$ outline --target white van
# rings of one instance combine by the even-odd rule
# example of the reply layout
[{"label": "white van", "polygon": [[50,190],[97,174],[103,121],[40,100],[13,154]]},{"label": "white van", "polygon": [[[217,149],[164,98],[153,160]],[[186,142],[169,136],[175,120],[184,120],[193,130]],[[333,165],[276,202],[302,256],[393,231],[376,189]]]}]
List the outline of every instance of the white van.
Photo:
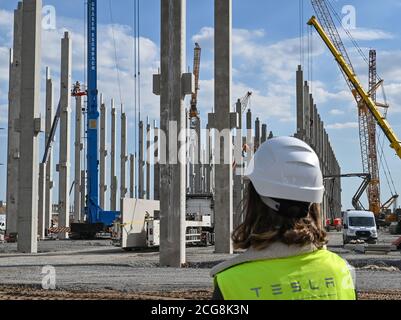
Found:
[{"label": "white van", "polygon": [[0,231],[4,231],[5,233],[6,229],[5,221],[0,221]]},{"label": "white van", "polygon": [[360,211],[350,210],[343,213],[343,243],[346,244],[353,240],[363,240],[366,242],[373,244],[377,242],[378,235],[377,230],[375,218],[373,212],[367,211]]}]

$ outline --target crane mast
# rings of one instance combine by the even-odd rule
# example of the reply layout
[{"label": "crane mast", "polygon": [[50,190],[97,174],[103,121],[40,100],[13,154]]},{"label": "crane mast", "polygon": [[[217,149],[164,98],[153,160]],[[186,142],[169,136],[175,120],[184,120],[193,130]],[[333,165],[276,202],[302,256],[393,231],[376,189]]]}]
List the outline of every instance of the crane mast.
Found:
[{"label": "crane mast", "polygon": [[98,121],[99,115],[97,98],[98,100],[97,79],[97,0],[88,0],[88,13],[87,48],[88,52],[87,71],[88,84],[87,93],[87,173],[87,217],[90,223],[96,221],[99,213],[98,198]]},{"label": "crane mast", "polygon": [[200,71],[201,53],[201,49],[198,43],[195,44],[194,55],[194,60],[193,71],[195,82],[195,91],[192,93],[190,105],[190,111],[189,115],[191,122],[192,125],[194,121],[197,121],[199,117],[199,113],[197,107],[198,97],[198,93],[200,89],[199,84]]},{"label": "crane mast", "polygon": [[[365,103],[361,103],[359,107],[360,137],[363,163],[365,173],[368,173],[372,176],[367,191],[369,202],[369,210],[377,214],[379,214],[381,210],[380,189],[380,181],[376,140],[376,123],[374,118],[367,107]],[[370,50],[369,57],[369,92],[370,90],[372,100],[376,103],[376,93],[375,89],[377,82],[377,75],[376,50]]]}]

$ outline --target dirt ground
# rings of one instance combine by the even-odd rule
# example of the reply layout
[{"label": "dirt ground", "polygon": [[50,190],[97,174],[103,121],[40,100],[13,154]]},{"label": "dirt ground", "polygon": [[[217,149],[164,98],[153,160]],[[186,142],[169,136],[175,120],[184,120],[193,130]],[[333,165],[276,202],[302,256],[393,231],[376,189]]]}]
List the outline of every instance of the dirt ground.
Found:
[{"label": "dirt ground", "polygon": [[[57,290],[45,290],[27,286],[0,286],[0,300],[210,300],[212,295],[212,290],[206,290],[183,291],[167,292],[153,292],[127,293],[110,290],[101,292],[77,292]],[[401,300],[401,291],[380,291],[376,292],[359,292],[359,300]]]}]

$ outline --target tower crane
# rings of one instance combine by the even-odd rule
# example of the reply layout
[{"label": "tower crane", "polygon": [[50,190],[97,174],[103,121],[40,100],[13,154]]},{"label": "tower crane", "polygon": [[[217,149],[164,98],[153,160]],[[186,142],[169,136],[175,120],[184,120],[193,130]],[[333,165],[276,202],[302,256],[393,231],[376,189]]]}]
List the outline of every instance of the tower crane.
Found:
[{"label": "tower crane", "polygon": [[189,115],[191,126],[191,127],[195,127],[196,123],[199,119],[199,113],[197,107],[198,97],[198,93],[200,89],[199,82],[200,71],[201,53],[201,48],[198,43],[195,43],[194,54],[193,71],[195,82],[195,90],[192,94],[191,98]]},{"label": "tower crane", "polygon": [[[390,147],[394,149],[401,159],[401,142],[398,138],[383,114],[382,114],[378,107],[386,105],[376,103],[374,94],[378,88],[383,84],[382,80],[376,83],[375,74],[375,68],[372,64],[370,73],[371,81],[369,91],[364,89],[355,72],[348,54],[336,27],[325,0],[312,0],[312,4],[317,16],[313,16],[307,23],[314,27],[336,60],[353,95],[358,105],[360,120],[360,127],[362,155],[364,164],[364,168],[372,177],[368,190],[369,194],[369,209],[378,217],[380,213],[380,198],[378,173],[377,158],[376,154],[376,163],[374,163],[374,154],[376,151],[376,147],[375,135],[372,134],[373,130],[372,118],[382,130],[390,143]],[[374,57],[372,54],[371,63],[374,63]]]}]

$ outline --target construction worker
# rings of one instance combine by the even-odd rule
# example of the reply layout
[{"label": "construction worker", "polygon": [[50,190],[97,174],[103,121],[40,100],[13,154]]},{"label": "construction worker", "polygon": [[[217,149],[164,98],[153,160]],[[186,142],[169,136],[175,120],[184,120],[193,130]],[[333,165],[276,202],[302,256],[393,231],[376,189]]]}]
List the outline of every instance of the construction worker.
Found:
[{"label": "construction worker", "polygon": [[320,217],[320,204],[323,199],[324,190],[322,174],[317,156],[310,146],[298,139],[290,137],[276,137],[262,144],[251,161],[244,175],[249,180],[247,191],[247,201],[244,221],[233,233],[232,238],[235,249],[245,249],[244,253],[213,268],[211,274],[214,278],[215,289],[213,300],[318,300],[322,299],[337,300],[356,300],[356,294],[352,268],[342,258],[326,249],[327,235],[323,229]]}]

